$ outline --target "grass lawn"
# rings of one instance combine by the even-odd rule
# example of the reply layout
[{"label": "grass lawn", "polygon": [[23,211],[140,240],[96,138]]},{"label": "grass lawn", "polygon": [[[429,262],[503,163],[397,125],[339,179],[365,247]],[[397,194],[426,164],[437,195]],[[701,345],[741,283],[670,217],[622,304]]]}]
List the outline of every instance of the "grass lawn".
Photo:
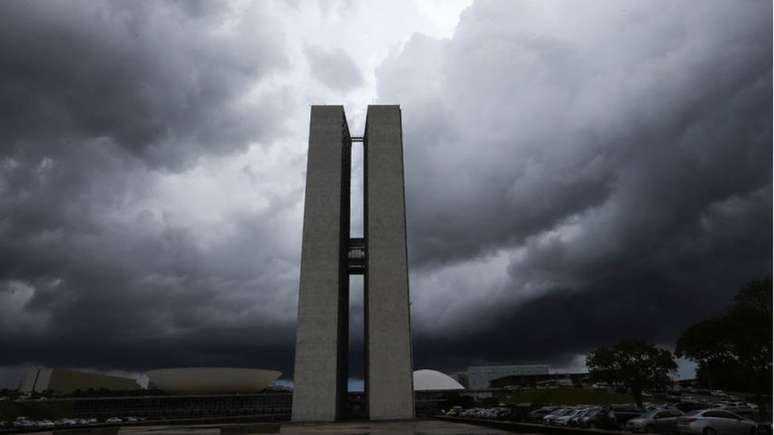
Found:
[{"label": "grass lawn", "polygon": [[513,391],[505,396],[506,401],[511,404],[524,403],[531,403],[534,405],[562,405],[597,404],[601,405],[615,403],[630,403],[634,401],[631,395],[605,391],[596,391],[588,389],[568,388],[558,388],[556,389],[540,389],[517,391]]}]

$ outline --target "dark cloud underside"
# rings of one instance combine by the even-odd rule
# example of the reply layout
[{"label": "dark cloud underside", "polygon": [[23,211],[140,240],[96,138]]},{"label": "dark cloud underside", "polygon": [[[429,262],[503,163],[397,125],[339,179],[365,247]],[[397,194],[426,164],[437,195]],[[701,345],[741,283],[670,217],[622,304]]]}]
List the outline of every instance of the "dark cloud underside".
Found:
[{"label": "dark cloud underside", "polygon": [[[418,34],[391,52],[376,70],[376,96],[363,96],[362,107],[374,101],[402,104],[415,357],[417,367],[461,368],[474,363],[546,362],[562,366],[595,346],[627,337],[643,337],[668,346],[689,323],[721,311],[739,285],[770,273],[772,245],[772,88],[771,1],[546,2],[478,0],[464,12],[451,39],[436,39]],[[307,95],[358,95],[374,84],[368,64],[357,64],[343,47],[327,46],[313,37],[292,42],[285,23],[266,2],[243,8],[214,2],[0,1],[0,350],[0,367],[27,363],[132,370],[185,365],[260,366],[291,372],[300,245],[303,162],[278,144],[295,143],[308,124],[288,125],[308,112]],[[226,180],[203,194],[199,185],[219,176]],[[352,312],[362,313],[361,297]]]},{"label": "dark cloud underside", "polygon": [[416,354],[420,365],[464,366],[468,361],[552,361],[625,336],[644,337],[670,345],[683,327],[726,306],[735,290],[747,280],[771,273],[771,2],[751,1],[740,7],[719,1],[694,4],[663,2],[637,3],[603,2],[594,4],[480,1],[464,13],[453,39],[445,42],[416,35],[400,54],[388,60],[378,72],[380,97],[402,103],[406,149],[408,211],[415,316],[426,329],[417,331]]}]

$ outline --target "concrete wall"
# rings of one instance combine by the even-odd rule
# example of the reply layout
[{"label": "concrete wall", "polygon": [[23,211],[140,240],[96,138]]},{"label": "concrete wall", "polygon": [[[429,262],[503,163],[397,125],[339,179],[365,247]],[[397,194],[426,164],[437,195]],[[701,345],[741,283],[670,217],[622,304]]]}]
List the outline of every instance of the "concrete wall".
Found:
[{"label": "concrete wall", "polygon": [[303,235],[294,380],[295,385],[292,414],[293,421],[332,421],[339,417],[346,391],[346,347],[348,340],[347,322],[348,312],[348,278],[344,267],[345,243],[349,236],[349,152],[351,145],[342,106],[312,106],[311,113]]},{"label": "concrete wall", "polygon": [[199,394],[240,393],[244,394],[260,392],[271,385],[282,373],[278,371],[258,369],[240,368],[196,367],[194,368],[176,368],[151,370],[146,373],[151,384],[156,388],[162,391],[173,394]]},{"label": "concrete wall", "polygon": [[42,392],[48,389],[53,368],[35,367],[26,369],[19,387],[19,391],[28,393],[37,392]]},{"label": "concrete wall", "polygon": [[48,388],[54,391],[64,393],[71,393],[79,389],[85,391],[91,388],[98,390],[103,389],[115,391],[128,391],[139,390],[140,386],[135,379],[116,376],[106,375],[62,369],[54,369],[51,373]]},{"label": "concrete wall", "polygon": [[113,376],[96,373],[57,368],[31,368],[26,371],[19,389],[23,392],[42,392],[48,390],[63,394],[69,394],[79,390],[85,391],[89,389],[103,389],[115,391],[129,391],[141,389],[135,379],[117,376]]},{"label": "concrete wall", "polygon": [[366,351],[367,357],[366,390],[371,420],[414,418],[413,369],[411,341],[404,189],[401,114],[399,106],[368,106],[365,140],[365,209],[366,213],[365,234],[367,249],[367,263],[365,296],[366,312]]}]

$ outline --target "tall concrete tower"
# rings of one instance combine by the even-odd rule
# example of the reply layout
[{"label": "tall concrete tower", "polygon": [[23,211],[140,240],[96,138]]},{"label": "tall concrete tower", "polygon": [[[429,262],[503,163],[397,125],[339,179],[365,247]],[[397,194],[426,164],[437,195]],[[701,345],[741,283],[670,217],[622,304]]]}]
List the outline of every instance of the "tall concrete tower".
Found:
[{"label": "tall concrete tower", "polygon": [[[364,137],[351,137],[342,106],[312,106],[310,127],[295,365],[292,419],[296,421],[334,421],[342,416],[347,395],[349,303],[349,274],[365,274],[365,389],[369,418],[374,420],[414,418],[414,406],[404,189],[401,114],[399,106],[368,106]],[[364,188],[365,233],[362,239],[349,238],[351,146],[353,142],[362,142],[364,149]]]}]

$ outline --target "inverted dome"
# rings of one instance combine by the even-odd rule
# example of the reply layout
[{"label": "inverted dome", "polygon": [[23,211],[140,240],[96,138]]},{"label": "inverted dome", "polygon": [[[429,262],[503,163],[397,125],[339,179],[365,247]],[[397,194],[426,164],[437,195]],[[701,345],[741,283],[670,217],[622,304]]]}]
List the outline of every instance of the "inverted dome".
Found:
[{"label": "inverted dome", "polygon": [[169,393],[202,394],[227,393],[251,393],[258,392],[266,388],[281,375],[280,371],[257,369],[209,367],[205,368],[175,368],[151,370],[146,373],[154,387]]},{"label": "inverted dome", "polygon": [[451,377],[438,371],[426,369],[422,369],[413,372],[414,390],[417,391],[432,391],[455,390],[464,390],[464,387]]}]

